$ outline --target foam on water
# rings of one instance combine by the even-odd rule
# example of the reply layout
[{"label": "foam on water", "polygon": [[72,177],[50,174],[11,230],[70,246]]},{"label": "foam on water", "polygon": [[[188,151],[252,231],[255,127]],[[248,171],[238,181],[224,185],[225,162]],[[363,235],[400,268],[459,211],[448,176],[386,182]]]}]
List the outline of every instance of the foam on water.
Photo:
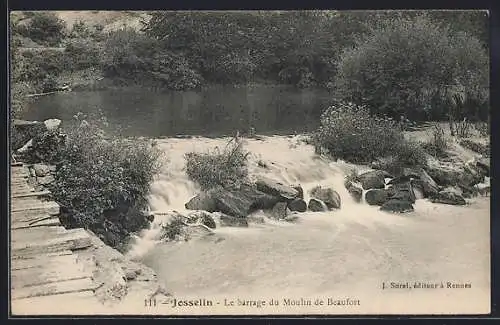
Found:
[{"label": "foam on water", "polygon": [[[291,184],[301,184],[307,201],[310,188],[319,185],[333,187],[341,196],[342,206],[339,210],[319,213],[309,212],[298,214],[299,218],[294,224],[266,219],[264,224],[252,224],[247,228],[226,227],[215,229],[215,240],[192,240],[180,243],[162,243],[158,240],[162,222],[166,221],[167,215],[158,215],[151,227],[137,237],[128,254],[154,269],[159,277],[174,294],[209,295],[219,294],[248,295],[270,295],[288,292],[299,295],[329,293],[341,291],[352,292],[357,285],[362,291],[368,288],[377,289],[381,281],[414,280],[438,280],[473,281],[475,286],[489,293],[489,200],[479,198],[467,206],[453,206],[433,204],[426,200],[417,200],[414,212],[401,215],[382,212],[376,207],[354,202],[343,184],[345,176],[353,166],[342,162],[334,162],[317,158],[312,147],[298,142],[296,138],[274,136],[258,140],[245,140],[245,149],[250,150],[249,175],[262,175]],[[152,210],[185,212],[184,205],[199,189],[188,180],[184,171],[184,153],[191,151],[205,151],[209,148],[224,146],[226,139],[163,139],[159,144],[170,161],[153,185],[150,203]],[[258,167],[259,159],[269,168]],[[367,169],[358,167],[360,173]]]}]

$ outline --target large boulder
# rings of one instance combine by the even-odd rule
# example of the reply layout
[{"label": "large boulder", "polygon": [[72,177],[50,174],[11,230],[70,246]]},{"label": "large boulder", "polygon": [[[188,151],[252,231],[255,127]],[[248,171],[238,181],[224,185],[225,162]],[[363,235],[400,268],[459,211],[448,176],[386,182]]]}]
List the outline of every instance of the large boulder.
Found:
[{"label": "large boulder", "polygon": [[302,212],[306,212],[307,210],[307,204],[303,199],[297,198],[299,199],[294,199],[294,200],[289,202],[288,204],[288,208],[292,211]]},{"label": "large boulder", "polygon": [[401,183],[393,184],[391,185],[388,190],[390,199],[396,199],[409,201],[411,203],[415,203],[416,197],[412,186],[410,181],[409,181],[405,183]]},{"label": "large boulder", "polygon": [[415,211],[414,210],[413,206],[409,201],[405,200],[395,199],[391,199],[385,203],[381,206],[380,210],[388,212],[397,213],[403,213]]},{"label": "large boulder", "polygon": [[381,206],[389,200],[389,191],[384,189],[371,189],[366,192],[365,197],[365,201],[370,205],[377,205]]},{"label": "large boulder", "polygon": [[278,197],[283,201],[292,200],[299,197],[299,191],[290,186],[285,185],[282,183],[272,179],[260,175],[256,182],[257,190],[262,192],[273,196]]},{"label": "large boulder", "polygon": [[312,198],[320,200],[324,202],[328,208],[329,209],[337,209],[341,208],[341,200],[340,195],[336,191],[331,188],[324,188],[320,186],[317,186],[310,190],[310,195]]},{"label": "large boulder", "polygon": [[388,173],[384,171],[378,170],[374,170],[376,171],[372,171],[364,173],[358,176],[357,178],[361,184],[363,189],[365,190],[374,189],[381,189],[385,188],[385,178],[391,178],[392,176]]},{"label": "large boulder", "polygon": [[[411,183],[415,186],[422,189],[424,197],[429,197],[434,195],[439,192],[439,186],[431,176],[422,168],[419,168],[414,171],[412,170],[405,170],[405,174],[414,178]],[[418,177],[412,177],[416,175]]]},{"label": "large boulder", "polygon": [[216,203],[216,210],[231,216],[240,217],[245,217],[256,210],[263,209],[272,209],[280,199],[277,197],[266,194],[250,186],[243,185],[238,189],[229,190],[225,189],[219,189],[213,192],[212,196]]},{"label": "large boulder", "polygon": [[328,208],[324,202],[318,199],[311,198],[309,202],[308,207],[309,210],[315,212],[321,212],[328,211]]},{"label": "large boulder", "polygon": [[191,199],[185,204],[185,208],[189,210],[202,210],[210,212],[214,212],[218,210],[217,209],[216,202],[213,196],[216,190],[213,189],[206,192],[201,192]]},{"label": "large boulder", "polygon": [[449,189],[444,189],[446,190],[441,191],[431,199],[431,202],[435,203],[439,203],[453,205],[465,205],[466,203],[465,199],[460,195],[457,191]]},{"label": "large boulder", "polygon": [[363,193],[363,189],[362,188],[351,181],[350,180],[346,180],[344,183],[344,185],[348,192],[354,200],[354,201],[359,202],[361,202]]}]

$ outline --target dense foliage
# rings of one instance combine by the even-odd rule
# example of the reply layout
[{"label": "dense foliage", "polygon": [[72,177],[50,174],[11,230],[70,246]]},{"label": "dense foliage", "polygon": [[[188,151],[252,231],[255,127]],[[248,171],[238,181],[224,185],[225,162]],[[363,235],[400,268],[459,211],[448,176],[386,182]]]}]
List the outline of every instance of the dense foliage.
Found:
[{"label": "dense foliage", "polygon": [[211,152],[204,153],[194,152],[187,153],[185,156],[186,162],[186,172],[189,178],[200,186],[203,190],[221,186],[226,187],[240,184],[245,181],[248,175],[248,168],[247,164],[248,152],[245,152],[240,142],[236,142],[232,139],[221,152],[218,148]]},{"label": "dense foliage", "polygon": [[29,38],[37,43],[49,46],[57,46],[62,40],[65,35],[65,29],[66,27],[65,22],[58,18],[56,14],[51,12],[38,12],[34,13],[30,13],[26,18],[25,22],[19,23],[14,26],[14,31],[25,37]]},{"label": "dense foliage", "polygon": [[[161,156],[159,151],[148,141],[129,139],[116,139],[108,138],[102,129],[96,124],[87,122],[78,116],[79,124],[68,131],[64,145],[57,152],[58,159],[55,174],[55,180],[49,188],[54,200],[60,204],[69,215],[72,224],[90,229],[99,234],[116,233],[121,231],[112,228],[122,227],[129,230],[123,233],[128,235],[128,231],[138,231],[144,226],[144,217],[142,213],[146,208],[150,185],[154,176],[158,171]],[[105,241],[112,246],[116,246],[122,238],[104,237]]]},{"label": "dense foliage", "polygon": [[344,99],[369,106],[373,113],[386,114],[396,117],[404,115],[413,119],[442,118],[451,113],[454,118],[461,119],[465,116],[479,117],[478,108],[487,103],[488,91],[488,58],[478,39],[465,33],[452,34],[449,29],[432,23],[430,19],[424,16],[418,16],[413,19],[402,18],[387,20],[382,25],[371,30],[370,34],[356,42],[355,47],[346,49],[343,53],[338,64],[339,70],[337,85],[338,94]]},{"label": "dense foliage", "polygon": [[351,103],[343,103],[339,102],[326,110],[321,117],[321,126],[314,135],[314,140],[316,147],[324,149],[334,158],[356,163],[369,163],[379,158],[395,156],[397,161],[403,165],[425,164],[425,154],[418,145],[405,140],[400,125],[390,118],[372,116],[367,108],[363,106],[358,106]]}]

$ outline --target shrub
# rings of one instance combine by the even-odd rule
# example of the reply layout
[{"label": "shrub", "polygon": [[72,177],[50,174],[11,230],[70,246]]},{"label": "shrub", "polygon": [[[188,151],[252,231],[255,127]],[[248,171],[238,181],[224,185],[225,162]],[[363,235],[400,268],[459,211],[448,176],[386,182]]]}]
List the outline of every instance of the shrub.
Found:
[{"label": "shrub", "polygon": [[245,181],[248,175],[248,169],[247,162],[249,153],[244,151],[241,143],[233,139],[226,146],[221,153],[217,147],[213,152],[204,153],[190,152],[185,155],[186,163],[186,172],[189,178],[200,185],[203,190],[209,189],[218,186],[226,187],[241,184],[242,181]]},{"label": "shrub", "polygon": [[95,41],[84,39],[78,38],[80,39],[74,39],[68,42],[65,49],[65,53],[71,63],[68,65],[68,69],[75,71],[99,66],[100,62],[100,49],[98,45]]},{"label": "shrub", "polygon": [[431,155],[437,157],[442,157],[446,156],[446,151],[448,148],[448,141],[445,135],[444,129],[438,124],[433,126],[432,136],[429,141],[422,144],[423,148]]},{"label": "shrub", "polygon": [[[388,19],[386,23],[377,24],[367,37],[359,38],[353,48],[347,48],[341,56],[338,65],[338,76],[336,86],[339,96],[345,100],[367,105],[375,112],[382,113],[395,117],[404,114],[412,119],[443,118],[449,109],[454,109],[448,99],[454,88],[464,90],[468,102],[487,102],[488,76],[488,57],[479,40],[472,36],[464,33],[452,33],[447,28],[435,24],[423,14],[411,19],[399,18]],[[477,105],[462,108],[473,110]],[[463,112],[454,117],[461,119]],[[474,114],[474,110],[467,113]]]},{"label": "shrub", "polygon": [[372,117],[366,107],[352,104],[337,103],[326,110],[321,116],[321,125],[314,137],[318,153],[318,148],[324,148],[335,158],[357,163],[363,163],[370,162],[379,157],[386,156],[393,153],[395,144],[399,143],[403,141],[403,136],[397,125],[393,120],[385,118]]},{"label": "shrub", "polygon": [[64,36],[65,24],[63,20],[59,19],[55,13],[47,12],[36,12],[29,16],[31,16],[30,20],[26,26],[20,27],[18,28],[18,32],[22,35],[31,39],[36,42],[52,46],[58,45]]},{"label": "shrub", "polygon": [[170,89],[179,90],[191,89],[200,86],[202,79],[200,75],[191,68],[183,55],[174,53],[161,48],[157,40],[146,36],[134,30],[124,29],[109,34],[104,46],[102,54],[102,67],[104,76],[116,79],[120,79],[126,83],[132,83],[141,84],[147,86],[158,86]]},{"label": "shrub", "polygon": [[174,216],[171,221],[164,225],[162,227],[163,233],[162,231],[161,239],[166,239],[171,241],[175,240],[177,236],[181,236],[183,228],[186,224],[185,223],[184,217],[180,216]]},{"label": "shrub", "polygon": [[[70,215],[71,223],[91,230],[106,237],[109,232],[117,234],[121,237],[144,226],[144,216],[140,213],[147,207],[147,197],[154,175],[159,171],[161,154],[151,142],[144,140],[132,139],[110,138],[103,130],[103,126],[96,122],[87,123],[80,114],[76,117],[78,125],[68,130],[67,138],[64,146],[59,152],[59,163],[54,174],[55,180],[49,188],[55,201],[59,203]],[[108,244],[115,246],[117,242],[108,240]]]}]

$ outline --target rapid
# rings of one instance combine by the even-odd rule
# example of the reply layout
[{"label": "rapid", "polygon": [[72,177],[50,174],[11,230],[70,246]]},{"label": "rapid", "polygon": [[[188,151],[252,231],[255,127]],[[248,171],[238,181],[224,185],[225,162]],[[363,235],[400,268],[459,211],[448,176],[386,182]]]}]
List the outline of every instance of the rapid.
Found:
[{"label": "rapid", "polygon": [[[468,206],[456,206],[435,204],[423,199],[416,201],[414,212],[402,215],[386,213],[365,203],[355,203],[343,186],[344,176],[354,167],[361,173],[369,168],[345,163],[328,161],[315,155],[313,147],[300,141],[299,137],[271,136],[260,139],[244,139],[244,148],[250,152],[249,171],[250,176],[262,175],[291,184],[300,184],[304,189],[306,201],[308,190],[317,185],[333,187],[341,195],[342,205],[340,210],[321,213],[315,212],[300,213],[297,221],[293,223],[274,221],[266,218],[265,223],[250,223],[248,228],[227,227],[215,229],[215,236],[183,242],[168,243],[159,241],[162,218],[159,214],[152,225],[135,238],[128,253],[129,258],[142,262],[156,271],[160,280],[174,296],[191,297],[240,297],[244,298],[344,296],[360,299],[361,306],[328,311],[334,313],[473,313],[489,311],[490,287],[490,198],[473,198]],[[199,191],[197,186],[188,179],[184,171],[184,154],[191,151],[201,151],[224,146],[228,139],[213,139],[196,137],[189,139],[159,139],[158,144],[168,160],[152,186],[150,200],[151,210],[161,212],[175,211],[184,212],[184,204]],[[393,282],[410,282],[471,284],[471,289],[402,289],[382,290],[382,286]],[[270,313],[267,309],[250,310],[242,308],[241,313]],[[302,307],[297,313],[325,313],[311,308],[306,310]],[[276,309],[272,313],[294,313],[294,309]],[[258,161],[264,162],[268,168],[259,167]],[[233,309],[215,313],[233,313]]]}]

